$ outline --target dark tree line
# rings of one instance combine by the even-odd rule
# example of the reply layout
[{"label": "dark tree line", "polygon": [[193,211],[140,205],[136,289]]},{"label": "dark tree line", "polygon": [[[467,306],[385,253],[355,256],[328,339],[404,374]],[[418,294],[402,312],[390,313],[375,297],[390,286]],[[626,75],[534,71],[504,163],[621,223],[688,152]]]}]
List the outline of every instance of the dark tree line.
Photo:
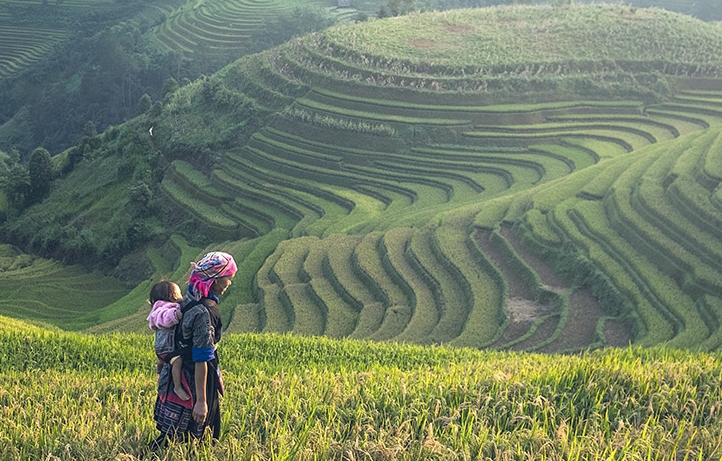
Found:
[{"label": "dark tree line", "polygon": [[26,207],[43,200],[49,194],[54,174],[54,169],[50,153],[45,148],[36,148],[31,155],[27,167],[9,157],[0,163],[0,190],[4,193],[7,200],[10,214],[17,214]]}]

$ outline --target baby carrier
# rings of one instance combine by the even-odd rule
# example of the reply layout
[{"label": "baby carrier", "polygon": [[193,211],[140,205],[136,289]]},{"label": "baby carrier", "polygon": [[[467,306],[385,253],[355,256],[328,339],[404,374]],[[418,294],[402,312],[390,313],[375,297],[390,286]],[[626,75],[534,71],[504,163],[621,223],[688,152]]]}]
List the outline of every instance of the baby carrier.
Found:
[{"label": "baby carrier", "polygon": [[[188,338],[183,338],[182,326],[183,320],[175,326],[173,336],[174,346],[174,350],[163,357],[164,362],[171,364],[177,357],[183,358],[184,367],[192,362],[192,337]],[[203,299],[191,301],[181,308],[183,316],[191,309],[199,304],[203,304],[206,308],[210,316],[210,321],[214,328],[214,343],[217,344],[220,339],[222,328],[222,324],[219,309],[217,303],[209,298],[201,298]]]}]

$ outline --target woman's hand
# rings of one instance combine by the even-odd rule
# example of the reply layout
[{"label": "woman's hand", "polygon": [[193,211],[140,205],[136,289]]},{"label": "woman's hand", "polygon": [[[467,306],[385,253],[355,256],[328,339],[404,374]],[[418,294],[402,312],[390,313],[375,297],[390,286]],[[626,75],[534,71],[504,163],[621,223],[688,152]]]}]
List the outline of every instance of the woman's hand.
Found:
[{"label": "woman's hand", "polygon": [[208,408],[207,404],[205,400],[198,400],[195,404],[193,410],[192,416],[195,422],[200,425],[204,423],[206,419],[208,412]]},{"label": "woman's hand", "polygon": [[196,398],[196,402],[193,408],[192,418],[199,424],[204,423],[208,414],[207,398],[206,393],[206,384],[208,372],[207,364],[204,362],[195,362],[195,378]]}]

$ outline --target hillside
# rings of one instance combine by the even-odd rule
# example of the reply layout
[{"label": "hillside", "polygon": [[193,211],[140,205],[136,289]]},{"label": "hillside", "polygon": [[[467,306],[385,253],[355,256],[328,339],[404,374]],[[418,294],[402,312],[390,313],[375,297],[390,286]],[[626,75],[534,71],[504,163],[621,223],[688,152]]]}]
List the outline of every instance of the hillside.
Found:
[{"label": "hillside", "polygon": [[152,418],[155,377],[151,337],[138,335],[87,335],[47,330],[0,316],[0,389],[2,436],[0,458],[11,461],[33,459],[163,459],[230,460],[315,459],[442,460],[479,459],[513,460],[524,459],[576,460],[599,459],[716,459],[722,432],[720,405],[722,356],[661,349],[612,349],[575,356],[487,352],[456,348],[426,347],[280,335],[226,335],[220,344],[226,389],[223,401],[223,437],[215,444],[187,444],[158,452],[156,456],[139,457],[142,447],[156,435]]},{"label": "hillside", "polygon": [[[303,1],[293,0],[267,0],[250,2],[241,0],[128,0],[123,2],[106,0],[1,0],[0,5],[0,151],[16,151],[25,162],[34,148],[41,146],[55,154],[77,143],[85,124],[90,121],[101,131],[138,115],[141,98],[161,99],[171,86],[209,74],[242,56],[282,43],[291,37],[327,27],[337,21],[351,19],[358,10],[354,8],[338,8],[332,0]],[[374,8],[382,0],[358,1],[359,7]]]},{"label": "hillside", "polygon": [[[0,151],[17,152],[24,162],[35,148],[42,147],[55,154],[78,142],[85,124],[91,120],[100,131],[136,116],[146,94],[154,101],[162,98],[173,85],[208,75],[245,54],[254,53],[284,42],[290,38],[325,28],[334,23],[400,15],[415,11],[441,11],[458,8],[483,7],[508,3],[513,0],[316,0],[312,1],[286,0],[124,0],[1,0],[0,5]],[[631,0],[624,3],[637,7],[655,6],[710,21],[722,20],[722,8],[717,0]],[[534,3],[564,3],[559,0],[535,0]],[[575,0],[576,3],[597,3],[593,0]]]},{"label": "hillside", "polygon": [[[4,226],[7,238],[31,250],[85,263],[103,261],[132,286],[165,273],[182,282],[187,262],[208,247],[228,249],[241,261],[241,270],[222,308],[229,331],[277,332],[516,350],[573,351],[609,345],[668,343],[677,347],[716,349],[720,344],[722,309],[720,158],[722,135],[722,31],[714,25],[662,10],[595,5],[567,7],[506,7],[421,14],[335,27],[237,61],[215,74],[182,87],[140,117],[84,141],[55,160],[61,165],[70,158],[84,158],[70,174],[56,182],[52,196]],[[141,330],[144,313],[141,288],[101,310],[110,321],[93,330]]]}]

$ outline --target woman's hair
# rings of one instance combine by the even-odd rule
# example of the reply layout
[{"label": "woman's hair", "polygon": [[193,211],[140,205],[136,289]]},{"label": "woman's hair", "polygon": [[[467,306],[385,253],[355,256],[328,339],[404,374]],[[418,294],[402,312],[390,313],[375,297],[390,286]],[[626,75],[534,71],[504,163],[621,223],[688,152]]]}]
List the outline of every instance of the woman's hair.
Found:
[{"label": "woman's hair", "polygon": [[160,300],[173,302],[177,301],[175,298],[177,288],[177,284],[171,281],[167,280],[161,280],[154,285],[150,290],[149,299],[150,304],[154,304],[155,302]]}]

